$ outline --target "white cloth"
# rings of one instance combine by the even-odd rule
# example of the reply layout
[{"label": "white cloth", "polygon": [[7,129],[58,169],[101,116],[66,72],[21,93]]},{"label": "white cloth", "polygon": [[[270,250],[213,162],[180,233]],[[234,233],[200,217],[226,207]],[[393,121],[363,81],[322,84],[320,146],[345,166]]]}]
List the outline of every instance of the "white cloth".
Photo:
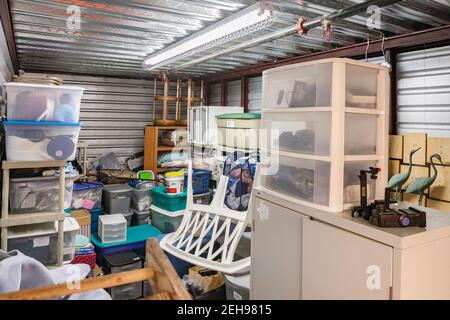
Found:
[{"label": "white cloth", "polygon": [[[45,286],[55,284],[67,283],[69,286],[76,287],[78,282],[86,278],[90,270],[89,266],[84,264],[70,265],[66,265],[62,267],[49,270],[41,263],[33,258],[24,255],[20,252],[16,250],[9,252],[0,251],[0,293],[5,293]],[[76,300],[111,300],[110,296],[104,289],[99,289],[87,292],[73,294],[63,299]]]}]

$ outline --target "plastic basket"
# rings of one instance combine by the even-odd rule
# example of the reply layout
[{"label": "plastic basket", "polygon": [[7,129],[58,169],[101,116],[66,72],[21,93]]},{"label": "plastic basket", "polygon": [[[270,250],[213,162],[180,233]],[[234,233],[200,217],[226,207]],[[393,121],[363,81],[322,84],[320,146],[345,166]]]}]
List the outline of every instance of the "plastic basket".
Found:
[{"label": "plastic basket", "polygon": [[[211,175],[211,171],[208,170],[194,169],[192,179],[193,194],[199,194],[206,193],[208,192]],[[185,175],[184,186],[184,190],[187,190],[187,172]]]},{"label": "plastic basket", "polygon": [[178,194],[166,194],[166,186],[160,186],[152,189],[152,204],[160,208],[171,212],[183,210],[186,208],[186,203],[187,193],[185,192]]}]

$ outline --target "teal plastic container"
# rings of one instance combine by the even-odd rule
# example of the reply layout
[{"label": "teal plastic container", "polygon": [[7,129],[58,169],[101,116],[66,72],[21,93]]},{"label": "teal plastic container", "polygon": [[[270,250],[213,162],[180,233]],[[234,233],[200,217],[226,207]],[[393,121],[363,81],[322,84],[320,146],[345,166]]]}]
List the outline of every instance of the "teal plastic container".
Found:
[{"label": "teal plastic container", "polygon": [[179,194],[170,194],[166,193],[166,186],[160,186],[152,189],[152,204],[158,207],[167,211],[173,212],[183,210],[186,208],[187,191]]}]

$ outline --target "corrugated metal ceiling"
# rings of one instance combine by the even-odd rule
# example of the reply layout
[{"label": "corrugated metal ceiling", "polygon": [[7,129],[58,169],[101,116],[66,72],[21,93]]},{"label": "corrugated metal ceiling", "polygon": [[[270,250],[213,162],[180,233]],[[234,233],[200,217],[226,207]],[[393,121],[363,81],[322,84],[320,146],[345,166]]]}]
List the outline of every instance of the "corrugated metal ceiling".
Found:
[{"label": "corrugated metal ceiling", "polygon": [[[10,0],[16,44],[20,68],[27,70],[66,72],[112,76],[143,77],[154,77],[153,73],[143,70],[142,61],[145,56],[177,41],[256,2],[255,0],[136,0],[129,1],[75,0]],[[314,29],[306,36],[293,35],[238,52],[206,61],[179,71],[177,75],[197,76],[230,70],[255,64],[352,44],[366,40],[368,35],[373,39],[380,38],[380,33],[367,30],[366,21],[369,14],[365,13],[335,23],[333,31],[333,40],[324,41],[320,29]],[[448,0],[404,0],[396,4],[382,8],[381,30],[385,35],[402,34],[443,25],[450,24],[450,4]],[[269,27],[243,39],[239,39],[240,42],[295,24],[299,16],[311,19],[364,1],[358,0],[291,0],[289,1],[270,1],[277,6],[274,23]],[[70,14],[67,10],[70,5],[78,5],[81,13],[80,30],[73,29],[67,24]],[[170,69],[195,58],[194,56],[166,66]],[[197,57],[222,50],[217,47],[201,53]],[[226,43],[227,48],[238,42]]]}]

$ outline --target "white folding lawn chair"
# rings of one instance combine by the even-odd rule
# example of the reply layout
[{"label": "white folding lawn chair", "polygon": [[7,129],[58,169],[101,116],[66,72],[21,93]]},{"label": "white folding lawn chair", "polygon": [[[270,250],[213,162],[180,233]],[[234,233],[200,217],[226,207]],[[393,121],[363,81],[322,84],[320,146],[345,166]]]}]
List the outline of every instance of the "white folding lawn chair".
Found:
[{"label": "white folding lawn chair", "polygon": [[[192,176],[192,165],[190,162],[188,172],[187,195],[187,207],[182,221],[178,229],[173,233],[166,235],[160,242],[160,246],[167,252],[187,262],[221,272],[225,274],[236,274],[248,272],[250,265],[250,256],[236,261],[234,260],[236,248],[246,227],[250,221],[250,216],[247,211],[237,211],[227,208],[224,203],[228,181],[228,177],[222,175],[211,205],[193,204]],[[248,207],[251,207],[251,199]],[[218,243],[218,239],[223,240]]]}]

